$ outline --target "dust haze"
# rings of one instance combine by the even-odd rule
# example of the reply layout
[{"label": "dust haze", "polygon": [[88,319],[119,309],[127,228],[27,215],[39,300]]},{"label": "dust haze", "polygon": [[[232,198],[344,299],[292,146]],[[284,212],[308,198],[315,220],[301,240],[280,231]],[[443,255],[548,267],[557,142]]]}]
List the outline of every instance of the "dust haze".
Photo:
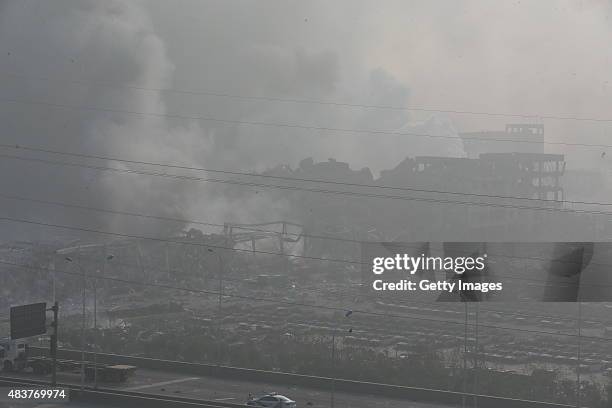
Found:
[{"label": "dust haze", "polygon": [[[1,87],[3,142],[79,152],[97,152],[107,156],[224,170],[261,171],[285,164],[295,168],[301,160],[310,157],[319,162],[332,158],[349,163],[352,169],[369,168],[375,177],[410,156],[466,156],[457,132],[497,129],[512,121],[545,123],[547,142],[588,140],[592,143],[605,143],[611,131],[607,122],[580,122],[434,113],[414,111],[253,100],[162,91],[172,89],[372,105],[420,107],[491,112],[606,117],[611,100],[609,76],[612,53],[607,45],[611,37],[610,4],[602,1],[568,2],[529,1],[495,4],[480,1],[438,2],[311,1],[181,1],[181,8],[167,1],[84,1],[62,0],[52,2],[30,1],[3,1],[0,11],[0,69],[6,75]],[[27,196],[172,217],[215,221],[264,221],[291,212],[285,199],[254,190],[239,206],[206,183],[182,182],[31,163],[3,157],[0,180],[3,190]],[[155,232],[171,231],[184,227],[179,223],[156,223],[2,200],[5,213],[17,216],[46,215],[57,221],[78,221],[94,227]],[[597,171],[606,181],[611,168],[600,149],[572,149],[562,146],[545,146],[548,152],[565,154],[569,167]],[[458,139],[409,137],[404,135],[351,133],[189,119],[200,116],[227,120],[454,136]],[[74,106],[159,114],[155,116],[69,108]],[[98,160],[97,164],[123,168],[129,165]],[[49,102],[60,106],[29,104],[20,101]],[[28,229],[6,224],[11,233]]]},{"label": "dust haze", "polygon": [[[60,381],[76,385],[93,374],[122,372],[123,392],[162,393],[167,400],[215,398],[206,406],[235,406],[266,384],[305,406],[398,407],[417,403],[396,386],[419,387],[418,398],[426,394],[465,406],[538,401],[604,408],[612,402],[612,305],[605,302],[610,287],[612,191],[612,1],[355,0],[0,0],[0,339],[9,332],[9,306],[57,300],[60,310]],[[403,241],[416,257],[447,255],[459,250],[472,257],[498,251],[478,273],[461,275],[466,283],[489,283],[501,276],[510,293],[495,305],[465,302],[487,299],[474,292],[414,295],[394,291],[387,296],[366,292],[372,273],[363,255],[369,243],[388,260]],[[0,340],[0,368],[46,379],[46,359],[33,360]],[[43,353],[51,346],[42,329],[22,350]],[[418,278],[452,280],[458,277],[441,270],[419,271]],[[385,271],[391,285],[403,275]],[[105,390],[118,398],[127,397],[114,388]]]}]

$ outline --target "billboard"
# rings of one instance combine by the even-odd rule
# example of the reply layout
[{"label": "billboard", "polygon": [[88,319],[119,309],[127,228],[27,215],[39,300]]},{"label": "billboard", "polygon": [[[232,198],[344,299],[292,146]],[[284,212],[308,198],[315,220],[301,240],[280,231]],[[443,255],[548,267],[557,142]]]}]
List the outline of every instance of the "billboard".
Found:
[{"label": "billboard", "polygon": [[10,312],[10,335],[13,340],[37,335],[46,333],[46,303],[36,303],[26,305],[11,307]]}]

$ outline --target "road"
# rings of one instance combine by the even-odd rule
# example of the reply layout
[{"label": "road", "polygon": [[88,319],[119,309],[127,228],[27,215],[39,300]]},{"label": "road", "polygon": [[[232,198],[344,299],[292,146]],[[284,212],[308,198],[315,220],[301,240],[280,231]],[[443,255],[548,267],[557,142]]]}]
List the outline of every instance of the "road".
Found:
[{"label": "road", "polygon": [[[112,388],[161,395],[171,395],[206,400],[227,402],[240,404],[245,402],[249,394],[257,395],[266,392],[277,392],[296,400],[299,407],[320,408],[330,408],[330,391],[326,390],[244,381],[240,381],[187,375],[164,371],[138,369],[135,376],[126,383],[119,385],[99,384],[105,388]],[[454,408],[448,405],[421,403],[369,395],[335,392],[334,408]],[[80,376],[75,373],[59,373],[58,382],[79,384]],[[20,373],[19,377],[41,380],[41,377]],[[15,407],[33,407],[37,405],[15,405]],[[4,408],[1,403],[0,408]]]}]

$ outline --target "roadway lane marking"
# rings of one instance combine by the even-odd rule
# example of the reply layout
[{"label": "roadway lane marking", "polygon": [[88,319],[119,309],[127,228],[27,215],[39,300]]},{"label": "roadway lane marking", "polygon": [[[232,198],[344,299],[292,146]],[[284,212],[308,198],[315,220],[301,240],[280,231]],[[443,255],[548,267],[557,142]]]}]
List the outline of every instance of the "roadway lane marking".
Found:
[{"label": "roadway lane marking", "polygon": [[235,397],[228,397],[224,398],[219,398],[213,400],[215,401],[219,401],[232,400],[237,398]]},{"label": "roadway lane marking", "polygon": [[160,386],[162,386],[179,383],[183,382],[197,380],[201,378],[197,377],[187,377],[189,378],[185,378],[156,383],[138,386],[134,387],[127,388],[124,390],[131,391],[143,389]]}]

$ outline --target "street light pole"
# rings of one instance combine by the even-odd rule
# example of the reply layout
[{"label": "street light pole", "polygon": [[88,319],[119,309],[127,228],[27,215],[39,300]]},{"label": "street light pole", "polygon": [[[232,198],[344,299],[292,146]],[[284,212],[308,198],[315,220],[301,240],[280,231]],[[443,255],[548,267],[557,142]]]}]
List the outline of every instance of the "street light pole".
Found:
[{"label": "street light pole", "polygon": [[[97,277],[94,277],[93,287],[94,291],[94,342],[93,346],[94,368],[94,389],[97,389],[97,373],[98,369],[97,366],[97,341],[96,343],[98,333],[97,332]],[[106,246],[104,246],[104,258],[102,268],[102,275],[104,278],[106,267],[106,263],[114,258],[114,255],[106,255]]]},{"label": "street light pole", "polygon": [[97,389],[97,352],[96,348],[97,346],[96,342],[97,334],[97,280],[94,276],[93,284],[94,300],[94,340],[93,349],[94,357],[94,389]]},{"label": "street light pole", "polygon": [[57,383],[57,357],[58,335],[58,321],[59,309],[58,302],[54,300],[54,304],[51,309],[53,312],[53,321],[52,323],[53,333],[51,336],[50,353],[52,360],[52,378],[51,383],[52,387],[55,387]]},{"label": "street light pole", "polygon": [[[85,330],[86,308],[86,279],[84,271],[81,264],[81,253],[79,245],[77,255],[78,253],[78,258],[77,265],[82,277],[82,313],[81,336],[81,390],[84,390],[85,374]],[[75,261],[69,257],[65,257],[65,260],[71,263]]]},{"label": "street light pole", "polygon": [[55,263],[55,258],[56,252],[54,252],[50,261],[48,264],[48,269],[50,270],[52,279],[52,299],[54,303],[56,300],[56,284]]},{"label": "street light pole", "polygon": [[479,306],[480,302],[476,302],[475,321],[475,342],[474,359],[475,363],[474,376],[474,392],[473,390],[474,396],[474,400],[473,402],[474,408],[478,408],[478,374],[480,369],[479,346],[479,333],[478,329],[479,319]]},{"label": "street light pole", "polygon": [[[221,328],[222,310],[223,288],[223,284],[224,266],[223,259],[218,249],[217,252],[211,248],[207,248],[208,252],[216,254],[218,265],[218,309],[216,323],[217,328],[218,344],[218,349],[217,364],[220,365],[221,363],[221,343],[220,338]],[[224,247],[227,242],[227,238],[224,238]]]},{"label": "street light pole", "polygon": [[78,266],[80,270],[82,277],[82,314],[81,337],[81,358],[82,356],[81,365],[81,390],[84,390],[85,376],[85,331],[86,309],[86,277],[84,271],[84,269],[81,264],[81,256],[80,245],[78,251]]},{"label": "street light pole", "polygon": [[580,408],[581,404],[581,378],[580,374],[581,368],[581,337],[582,315],[582,303],[580,300],[578,303],[578,339],[577,362],[577,385],[576,400],[576,404],[577,408]]},{"label": "street light pole", "polygon": [[468,304],[466,300],[464,300],[465,312],[464,339],[463,362],[463,383],[462,404],[462,408],[466,407],[467,380],[467,366],[468,338]]},{"label": "street light pole", "polygon": [[335,362],[335,345],[336,341],[335,340],[336,330],[335,328],[332,337],[332,378],[331,389],[330,404],[331,408],[334,408],[335,400],[335,381],[336,377]]},{"label": "street light pole", "polygon": [[[86,277],[84,271],[84,269],[81,264],[81,249],[80,244],[77,251],[78,256],[78,260],[76,263],[81,274],[82,278],[82,313],[81,336],[81,382],[80,386],[81,390],[84,390],[85,376],[85,331],[86,309]],[[68,262],[72,263],[75,261],[70,257],[66,255],[65,260]]]},{"label": "street light pole", "polygon": [[[332,362],[332,376],[331,387],[330,404],[331,408],[334,408],[335,402],[335,393],[336,371],[336,366],[335,362],[336,352],[336,333],[339,328],[337,324],[334,328],[332,335],[332,357],[331,355]],[[345,312],[344,318],[347,318],[351,316],[353,312],[351,309]],[[352,328],[348,330],[352,333]]]},{"label": "street light pole", "polygon": [[223,261],[221,255],[217,253],[219,268],[219,286],[218,290],[219,294],[218,301],[218,309],[219,321],[221,318],[222,308],[223,288],[224,268]]},{"label": "street light pole", "polygon": [[[222,306],[223,290],[224,267],[223,255],[223,251],[216,251],[219,267],[219,298],[218,303],[219,311],[219,319],[221,319]],[[227,237],[224,237],[223,244],[223,248],[226,248],[228,244],[228,241]]]}]

